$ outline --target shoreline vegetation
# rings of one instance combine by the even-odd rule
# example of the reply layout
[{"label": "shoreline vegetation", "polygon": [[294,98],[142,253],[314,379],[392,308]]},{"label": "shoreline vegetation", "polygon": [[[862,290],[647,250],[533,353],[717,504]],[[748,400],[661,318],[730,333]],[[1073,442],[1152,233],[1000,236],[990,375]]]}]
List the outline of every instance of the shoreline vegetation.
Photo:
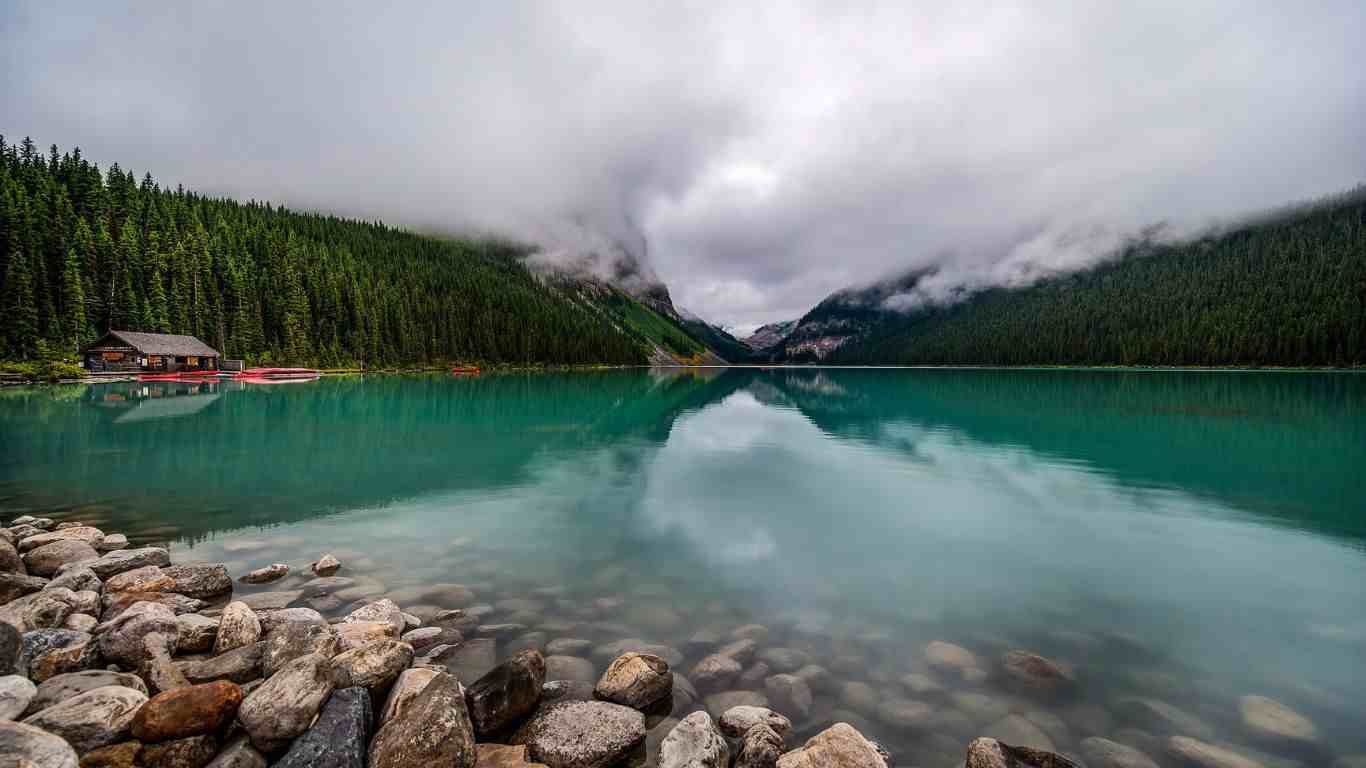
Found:
[{"label": "shoreline vegetation", "polygon": [[[854,711],[813,709],[813,697],[837,693],[833,674],[800,648],[775,646],[764,624],[698,628],[680,649],[632,637],[600,645],[576,635],[576,623],[543,615],[541,606],[557,602],[588,616],[612,615],[624,599],[609,596],[581,605],[553,585],[483,604],[474,587],[451,584],[377,593],[346,575],[347,563],[328,552],[301,569],[279,561],[234,574],[224,562],[171,563],[170,552],[76,521],[22,515],[0,530],[0,750],[24,764],[50,768],[124,765],[327,766],[503,768],[613,768],[651,761],[660,768],[880,768],[918,763],[919,755],[897,757],[855,725],[865,717]],[[1142,749],[1095,735],[1080,740],[1076,756],[1061,754],[1048,734],[1062,726],[1045,713],[1011,714],[955,745],[969,768],[1073,768],[1083,764],[1109,768],[1157,765],[1151,756],[1205,766],[1262,766],[1245,748],[1216,742],[1207,723],[1162,701],[1121,701],[1170,735],[1144,735]],[[1054,702],[1077,684],[1072,666],[1019,648],[992,659],[950,641],[936,640],[923,647],[925,671],[906,675],[901,684],[927,700],[959,677],[967,687],[997,678],[1024,701]],[[1251,694],[1240,699],[1241,717],[1250,733],[1294,752],[1324,757],[1312,722],[1274,699]],[[867,683],[846,683],[838,693],[843,704],[913,733],[936,729],[935,706],[907,698],[882,701]],[[954,695],[995,718],[996,701],[975,693]]]}]

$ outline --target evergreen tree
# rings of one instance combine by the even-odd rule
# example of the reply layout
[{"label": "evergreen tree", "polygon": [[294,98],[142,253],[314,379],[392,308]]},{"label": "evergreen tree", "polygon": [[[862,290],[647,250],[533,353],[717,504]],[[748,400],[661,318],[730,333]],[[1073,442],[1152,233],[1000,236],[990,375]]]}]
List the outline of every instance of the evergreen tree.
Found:
[{"label": "evergreen tree", "polygon": [[0,325],[3,329],[6,356],[16,359],[28,359],[36,351],[38,338],[38,314],[34,303],[32,277],[26,257],[22,251],[14,250],[9,257],[3,292],[0,299]]},{"label": "evergreen tree", "polygon": [[74,356],[78,354],[81,346],[91,336],[87,323],[85,294],[80,266],[81,261],[74,249],[69,251],[64,268],[61,298],[63,317],[62,325],[63,335],[63,352]]}]

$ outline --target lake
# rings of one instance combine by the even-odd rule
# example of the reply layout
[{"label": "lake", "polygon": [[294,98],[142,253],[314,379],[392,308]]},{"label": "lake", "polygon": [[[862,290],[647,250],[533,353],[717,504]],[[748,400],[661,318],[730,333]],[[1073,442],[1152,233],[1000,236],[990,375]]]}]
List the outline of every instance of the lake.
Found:
[{"label": "lake", "polygon": [[[764,691],[767,676],[804,669],[815,699],[794,730],[803,738],[836,719],[848,720],[898,754],[900,765],[956,767],[970,738],[987,734],[1079,754],[1083,738],[1102,737],[1135,746],[1167,765],[1165,738],[1184,734],[1249,754],[1265,765],[1323,765],[1366,748],[1366,375],[1348,373],[1012,370],[711,369],[439,376],[342,377],[295,385],[134,383],[0,390],[0,511],[5,521],[24,512],[78,520],[171,548],[174,560],[224,561],[235,574],[276,561],[297,571],[273,589],[300,589],[309,562],[330,551],[342,560],[343,588],[300,598],[333,616],[360,600],[388,594],[416,613],[475,604],[494,622],[526,624],[526,632],[499,641],[498,652],[566,637],[587,640],[579,652],[600,674],[611,642],[632,637],[671,648],[680,673],[733,635],[757,639],[758,653],[728,689]],[[1313,721],[1313,740],[1277,739],[1244,723],[1248,695],[1269,697]],[[1002,660],[1017,648],[1054,660],[1064,678],[1042,682],[1013,677]]]}]

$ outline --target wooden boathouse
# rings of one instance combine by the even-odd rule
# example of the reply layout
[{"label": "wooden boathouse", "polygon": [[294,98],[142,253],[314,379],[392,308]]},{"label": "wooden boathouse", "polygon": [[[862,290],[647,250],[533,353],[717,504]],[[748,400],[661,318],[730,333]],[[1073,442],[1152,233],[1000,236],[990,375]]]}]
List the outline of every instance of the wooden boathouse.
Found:
[{"label": "wooden boathouse", "polygon": [[173,373],[187,371],[218,370],[221,354],[194,336],[112,330],[82,350],[84,365],[87,372],[158,372]]}]

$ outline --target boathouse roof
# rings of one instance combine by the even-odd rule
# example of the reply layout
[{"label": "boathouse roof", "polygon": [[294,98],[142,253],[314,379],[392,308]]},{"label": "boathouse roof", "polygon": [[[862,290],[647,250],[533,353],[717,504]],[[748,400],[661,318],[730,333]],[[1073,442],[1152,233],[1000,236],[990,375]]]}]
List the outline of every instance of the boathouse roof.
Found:
[{"label": "boathouse roof", "polygon": [[194,336],[170,334],[148,333],[119,330],[111,330],[86,349],[93,349],[107,346],[111,339],[120,341],[142,353],[152,355],[210,357],[221,357],[220,353]]}]

